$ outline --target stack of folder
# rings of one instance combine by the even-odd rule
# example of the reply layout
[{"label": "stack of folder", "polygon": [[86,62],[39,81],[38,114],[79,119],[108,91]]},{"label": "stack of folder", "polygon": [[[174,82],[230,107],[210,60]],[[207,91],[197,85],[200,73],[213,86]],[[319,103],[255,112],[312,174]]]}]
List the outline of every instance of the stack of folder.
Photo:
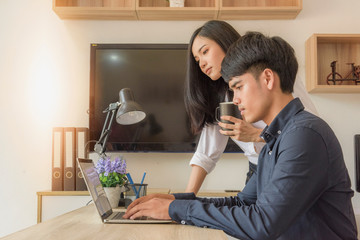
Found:
[{"label": "stack of folder", "polygon": [[89,128],[61,127],[53,127],[52,142],[52,191],[82,191],[87,190],[85,183],[80,170],[78,166],[76,160],[78,157],[83,158],[87,158],[88,154],[86,150],[86,145],[89,140]]}]

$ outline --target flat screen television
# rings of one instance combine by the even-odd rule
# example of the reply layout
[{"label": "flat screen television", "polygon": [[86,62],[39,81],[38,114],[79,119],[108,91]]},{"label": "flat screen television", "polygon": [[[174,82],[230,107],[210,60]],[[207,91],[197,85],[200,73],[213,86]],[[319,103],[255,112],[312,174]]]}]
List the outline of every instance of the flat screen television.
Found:
[{"label": "flat screen television", "polygon": [[[146,117],[142,122],[131,125],[119,125],[114,120],[106,149],[108,151],[149,152],[195,152],[199,136],[195,136],[191,133],[188,116],[185,110],[183,93],[186,68],[187,44],[91,44],[90,67],[90,94],[89,127],[91,140],[98,140],[107,114],[102,112],[112,103],[119,101],[119,91],[124,88],[130,88],[137,103],[141,105],[146,113]],[[225,152],[241,152],[240,148],[230,139]]]}]

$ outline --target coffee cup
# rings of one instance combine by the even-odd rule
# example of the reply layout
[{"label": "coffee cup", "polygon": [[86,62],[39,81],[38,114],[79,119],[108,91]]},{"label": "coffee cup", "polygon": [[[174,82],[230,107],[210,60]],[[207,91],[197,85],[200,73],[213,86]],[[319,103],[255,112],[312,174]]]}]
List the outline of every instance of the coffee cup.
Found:
[{"label": "coffee cup", "polygon": [[[237,105],[236,105],[232,102],[222,102],[218,105],[220,106],[216,108],[215,113],[215,119],[219,122],[230,124],[234,124],[233,122],[221,119],[221,116],[232,116],[239,119],[242,119],[242,117]],[[233,129],[231,129],[221,128],[223,129],[221,130],[228,131]]]}]

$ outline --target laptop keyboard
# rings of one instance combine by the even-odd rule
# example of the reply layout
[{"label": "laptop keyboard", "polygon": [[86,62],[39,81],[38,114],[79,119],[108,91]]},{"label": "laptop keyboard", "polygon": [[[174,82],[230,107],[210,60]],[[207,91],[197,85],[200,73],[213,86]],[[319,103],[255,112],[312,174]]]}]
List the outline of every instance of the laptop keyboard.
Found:
[{"label": "laptop keyboard", "polygon": [[[122,218],[125,213],[126,212],[116,212],[115,214],[115,211],[111,217],[111,220],[118,219],[124,219]],[[152,220],[152,218],[144,216],[140,217],[135,220]]]},{"label": "laptop keyboard", "polygon": [[118,212],[114,215],[113,215],[112,219],[122,219],[122,218],[125,213],[126,212]]}]

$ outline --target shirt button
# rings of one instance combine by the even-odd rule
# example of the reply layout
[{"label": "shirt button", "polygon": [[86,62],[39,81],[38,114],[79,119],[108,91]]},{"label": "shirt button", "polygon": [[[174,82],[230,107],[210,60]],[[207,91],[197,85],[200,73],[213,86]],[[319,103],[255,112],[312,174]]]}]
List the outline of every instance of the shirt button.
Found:
[{"label": "shirt button", "polygon": [[272,153],[272,151],[269,151],[268,154],[271,155]]},{"label": "shirt button", "polygon": [[278,132],[279,136],[281,134],[281,130],[278,130],[277,134]]},{"label": "shirt button", "polygon": [[185,225],[186,223],[184,219],[183,221],[182,219],[181,224]]}]

